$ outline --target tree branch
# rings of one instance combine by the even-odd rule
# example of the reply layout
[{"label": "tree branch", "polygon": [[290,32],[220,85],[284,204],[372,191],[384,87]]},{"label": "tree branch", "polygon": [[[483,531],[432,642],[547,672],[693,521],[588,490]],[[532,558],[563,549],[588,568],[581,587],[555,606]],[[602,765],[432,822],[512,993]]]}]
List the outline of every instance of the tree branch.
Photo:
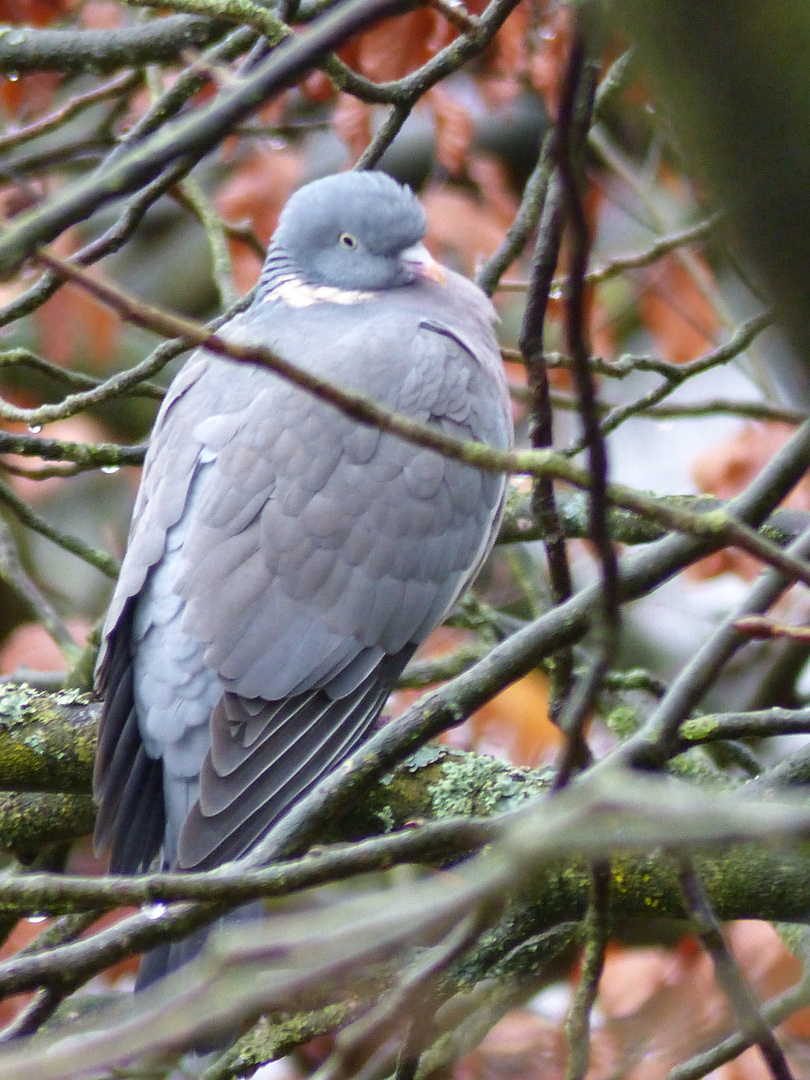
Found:
[{"label": "tree branch", "polygon": [[198,160],[217,145],[238,124],[275,92],[284,88],[304,73],[324,55],[362,29],[382,18],[406,10],[411,6],[411,0],[349,0],[335,11],[328,13],[299,35],[285,40],[247,77],[221,93],[211,105],[189,116],[171,122],[109,164],[103,172],[78,181],[64,189],[45,204],[14,219],[0,238],[0,275],[10,275],[42,243],[52,240],[71,224],[85,220],[98,208],[135,191],[156,178],[169,166],[189,156]]},{"label": "tree branch", "polygon": [[93,30],[57,30],[7,26],[0,28],[0,73],[19,74],[37,71],[56,71],[62,73],[90,72],[100,74],[156,63],[177,61],[186,49],[201,48],[221,38],[229,28],[226,23],[210,19],[179,15],[166,17],[138,25],[117,29]]}]

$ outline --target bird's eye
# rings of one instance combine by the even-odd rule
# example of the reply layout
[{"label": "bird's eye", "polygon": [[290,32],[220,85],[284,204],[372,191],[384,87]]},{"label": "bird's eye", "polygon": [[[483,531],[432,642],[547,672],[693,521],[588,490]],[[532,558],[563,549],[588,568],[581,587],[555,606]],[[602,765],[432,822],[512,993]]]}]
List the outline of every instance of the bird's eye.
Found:
[{"label": "bird's eye", "polygon": [[357,248],[357,240],[353,235],[347,232],[345,232],[340,235],[339,240],[340,244],[346,249],[353,250]]}]

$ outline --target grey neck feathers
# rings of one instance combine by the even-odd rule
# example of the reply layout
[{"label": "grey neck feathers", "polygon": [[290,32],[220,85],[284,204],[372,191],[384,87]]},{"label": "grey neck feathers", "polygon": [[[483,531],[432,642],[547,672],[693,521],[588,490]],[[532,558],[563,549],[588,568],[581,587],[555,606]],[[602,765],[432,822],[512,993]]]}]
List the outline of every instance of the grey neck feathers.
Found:
[{"label": "grey neck feathers", "polygon": [[259,278],[257,290],[259,299],[289,279],[302,277],[299,270],[285,251],[271,244]]}]

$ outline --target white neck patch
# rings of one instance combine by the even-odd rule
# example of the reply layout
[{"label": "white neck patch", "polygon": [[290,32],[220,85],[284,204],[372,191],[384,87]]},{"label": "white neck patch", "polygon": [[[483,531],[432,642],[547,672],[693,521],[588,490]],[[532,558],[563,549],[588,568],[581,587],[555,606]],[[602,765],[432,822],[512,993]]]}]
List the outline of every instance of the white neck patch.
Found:
[{"label": "white neck patch", "polygon": [[292,308],[303,308],[320,303],[332,303],[349,306],[374,298],[374,292],[354,290],[345,290],[338,287],[308,284],[298,277],[291,276],[278,283],[266,296],[263,302],[272,302],[279,301]]}]

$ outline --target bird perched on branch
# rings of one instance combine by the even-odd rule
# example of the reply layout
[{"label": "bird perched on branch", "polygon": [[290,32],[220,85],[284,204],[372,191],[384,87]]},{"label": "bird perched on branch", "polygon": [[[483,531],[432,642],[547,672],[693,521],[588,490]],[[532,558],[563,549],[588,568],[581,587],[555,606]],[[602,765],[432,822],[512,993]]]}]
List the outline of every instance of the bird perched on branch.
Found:
[{"label": "bird perched on branch", "polygon": [[[221,358],[202,348],[193,355],[167,392],[151,438],[123,565],[106,622],[97,679],[104,701],[95,776],[98,803],[97,847],[111,847],[111,870],[132,873],[147,869],[158,854],[163,868],[195,870],[216,866],[248,852],[290,806],[361,744],[373,729],[393,685],[420,642],[439,624],[475,575],[494,542],[506,480],[358,422],[262,366]],[[469,281],[436,265],[422,243],[427,224],[417,197],[383,173],[344,173],[308,184],[291,197],[274,234],[254,301],[219,332],[227,341],[261,345],[303,369],[453,436],[507,448],[513,443],[509,404],[489,299]],[[182,961],[168,948],[153,953],[140,979],[146,984]]]}]

